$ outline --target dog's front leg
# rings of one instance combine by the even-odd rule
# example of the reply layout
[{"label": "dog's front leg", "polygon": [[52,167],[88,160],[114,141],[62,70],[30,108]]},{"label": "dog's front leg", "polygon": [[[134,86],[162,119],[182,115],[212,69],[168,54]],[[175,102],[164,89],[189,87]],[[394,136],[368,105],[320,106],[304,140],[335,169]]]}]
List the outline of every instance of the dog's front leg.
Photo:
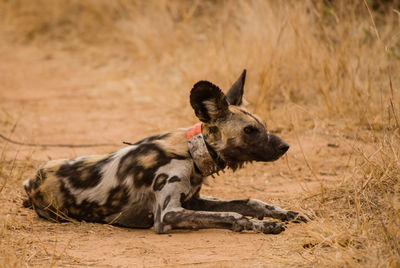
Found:
[{"label": "dog's front leg", "polygon": [[166,233],[172,229],[189,229],[212,228],[220,228],[229,229],[234,231],[251,230],[257,232],[277,234],[285,230],[285,226],[283,223],[267,221],[262,221],[249,219],[239,213],[233,212],[211,211],[197,211],[183,208],[181,205],[182,195],[186,194],[173,191],[169,191],[166,190],[157,194],[157,201],[155,210],[154,227],[156,233]]},{"label": "dog's front leg", "polygon": [[245,230],[251,230],[255,232],[261,232],[267,234],[277,234],[285,230],[285,225],[279,222],[267,221],[261,221],[249,219],[235,212],[223,212],[197,211],[189,210],[182,208],[178,208],[166,212],[162,220],[162,224],[164,228],[163,232],[167,231],[170,229],[189,229],[212,228],[219,228],[228,229],[239,232]]},{"label": "dog's front leg", "polygon": [[226,211],[235,212],[245,216],[255,217],[261,220],[265,217],[269,217],[277,219],[284,221],[303,222],[307,222],[308,221],[306,217],[311,218],[310,216],[302,216],[297,212],[283,209],[279,207],[270,205],[263,202],[259,200],[253,199],[226,201],[217,199],[217,198],[200,195],[201,196],[195,196],[183,204],[183,207],[187,209],[207,211]]}]

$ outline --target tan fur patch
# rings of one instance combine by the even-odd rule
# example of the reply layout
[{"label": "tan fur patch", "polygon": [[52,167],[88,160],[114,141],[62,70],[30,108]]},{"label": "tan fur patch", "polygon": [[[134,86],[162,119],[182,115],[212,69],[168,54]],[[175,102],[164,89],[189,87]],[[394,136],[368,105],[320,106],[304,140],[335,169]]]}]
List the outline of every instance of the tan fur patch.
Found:
[{"label": "tan fur patch", "polygon": [[96,155],[90,156],[86,159],[84,161],[86,167],[86,163],[88,165],[96,163],[107,158],[108,157],[110,156],[106,154],[107,155]]},{"label": "tan fur patch", "polygon": [[169,136],[166,138],[162,140],[156,141],[157,146],[158,145],[164,150],[169,153],[177,154],[178,155],[187,154],[188,150],[188,146],[186,136],[186,130],[182,129],[174,132],[171,132]]},{"label": "tan fur patch", "polygon": [[[46,172],[46,178],[36,191],[35,191],[30,195],[32,198],[35,205],[41,208],[45,208],[51,206],[55,208],[62,208],[64,203],[63,196],[59,189],[60,189],[60,184],[59,179],[55,176],[54,172]],[[38,195],[41,196],[41,200],[34,197]]]},{"label": "tan fur patch", "polygon": [[69,159],[60,159],[58,160],[52,160],[44,163],[38,168],[43,168],[46,173],[47,171],[48,170],[57,170],[61,165],[65,164],[68,160]]},{"label": "tan fur patch", "polygon": [[144,173],[142,171],[140,172],[136,175],[134,179],[139,181],[143,179],[143,177]]},{"label": "tan fur patch", "polygon": [[147,155],[139,155],[137,158],[137,160],[141,166],[142,166],[146,169],[151,167],[158,163],[156,162],[157,152],[153,151],[152,151],[151,152],[146,154]]}]

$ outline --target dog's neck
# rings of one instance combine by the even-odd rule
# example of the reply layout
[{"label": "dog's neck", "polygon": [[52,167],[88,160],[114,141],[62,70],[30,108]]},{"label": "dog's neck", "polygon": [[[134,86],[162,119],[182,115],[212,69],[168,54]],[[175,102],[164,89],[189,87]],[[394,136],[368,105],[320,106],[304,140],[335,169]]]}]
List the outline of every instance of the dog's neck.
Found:
[{"label": "dog's neck", "polygon": [[222,159],[218,157],[218,155],[207,143],[204,138],[202,134],[202,123],[198,123],[187,130],[186,134],[188,142],[189,151],[195,165],[200,172],[202,176],[206,177],[207,176],[212,175],[217,172],[224,169],[226,165]]}]

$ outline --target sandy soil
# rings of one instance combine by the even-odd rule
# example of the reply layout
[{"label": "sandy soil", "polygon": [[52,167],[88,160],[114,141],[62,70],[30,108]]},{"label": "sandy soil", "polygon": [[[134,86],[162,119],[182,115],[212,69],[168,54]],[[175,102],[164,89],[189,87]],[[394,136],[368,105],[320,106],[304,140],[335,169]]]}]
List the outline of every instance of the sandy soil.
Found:
[{"label": "sandy soil", "polygon": [[[31,210],[22,208],[21,201],[24,196],[22,182],[42,160],[110,152],[122,147],[122,140],[134,141],[149,135],[183,126],[188,126],[196,122],[195,116],[189,108],[188,96],[190,87],[179,89],[183,98],[176,98],[172,90],[166,90],[162,85],[145,87],[143,77],[118,75],[113,70],[101,67],[95,67],[67,52],[54,54],[35,48],[10,49],[2,46],[0,53],[0,133],[19,141],[38,143],[110,143],[115,145],[92,148],[61,148],[17,146],[0,140],[7,166],[4,170],[11,172],[12,161],[16,159],[12,179],[6,181],[1,177],[0,186],[7,183],[0,195],[0,222],[4,223],[3,237],[15,251],[17,256],[30,266],[44,266],[149,267],[183,266],[214,267],[254,267],[299,266],[307,264],[308,249],[302,246],[310,240],[303,232],[308,224],[290,224],[287,230],[279,235],[267,235],[248,233],[236,233],[224,230],[174,231],[166,235],[156,235],[153,230],[127,229],[93,223],[72,223],[54,224],[41,219]],[[254,164],[234,173],[229,172],[210,180],[209,185],[203,187],[204,194],[230,199],[253,197],[287,208],[318,214],[318,207],[304,207],[301,202],[320,187],[321,182],[328,185],[336,182],[346,174],[353,141],[344,142],[325,130],[317,129],[297,133],[298,141],[294,132],[279,134],[292,145],[286,157],[274,163]]]}]

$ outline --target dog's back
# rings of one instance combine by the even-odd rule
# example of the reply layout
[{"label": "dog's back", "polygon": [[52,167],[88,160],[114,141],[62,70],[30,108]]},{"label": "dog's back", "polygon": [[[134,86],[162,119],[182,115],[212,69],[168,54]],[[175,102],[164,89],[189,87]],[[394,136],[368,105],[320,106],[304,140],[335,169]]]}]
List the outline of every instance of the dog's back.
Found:
[{"label": "dog's back", "polygon": [[[40,165],[34,177],[25,181],[24,186],[31,204],[40,216],[51,220],[60,221],[73,219],[96,222],[118,223],[124,218],[121,212],[125,211],[130,219],[132,227],[151,227],[153,223],[154,190],[161,187],[160,182],[156,183],[154,179],[160,168],[168,164],[175,159],[190,162],[186,143],[183,137],[186,133],[182,130],[175,132],[151,137],[107,155],[100,155],[88,156],[71,159],[52,160]],[[128,214],[127,209],[131,210]]]}]

